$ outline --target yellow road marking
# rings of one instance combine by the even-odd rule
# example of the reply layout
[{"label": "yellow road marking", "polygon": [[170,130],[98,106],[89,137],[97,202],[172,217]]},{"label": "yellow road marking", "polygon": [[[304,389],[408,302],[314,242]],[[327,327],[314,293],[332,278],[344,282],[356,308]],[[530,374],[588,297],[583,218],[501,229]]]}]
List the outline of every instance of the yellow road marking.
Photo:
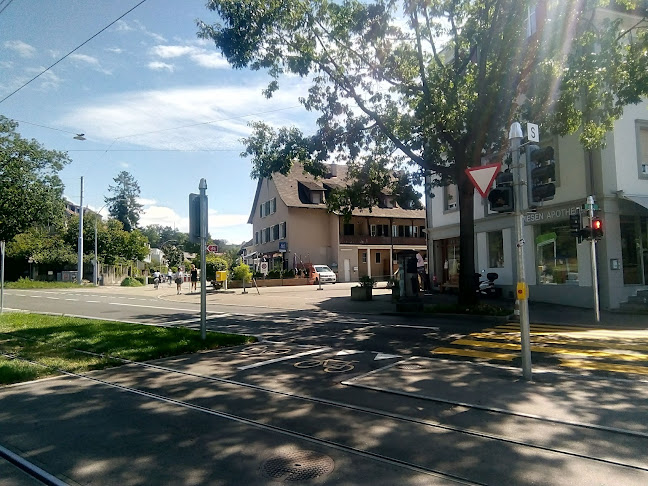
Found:
[{"label": "yellow road marking", "polygon": [[[648,361],[648,355],[637,355],[599,351],[595,351],[576,349],[570,349],[547,346],[530,346],[532,352],[552,354],[559,354],[577,356],[611,358],[618,360],[629,361]],[[452,344],[461,345],[490,348],[517,350],[521,350],[521,345],[512,343],[498,343],[494,342],[464,339],[453,341]]]},{"label": "yellow road marking", "polygon": [[[620,342],[607,342],[603,340],[596,341],[592,340],[584,340],[568,335],[558,335],[550,336],[536,335],[532,336],[532,341],[540,343],[563,344],[585,346],[596,347],[608,349],[628,350],[639,351],[648,351],[648,340],[646,345],[640,344],[627,344]],[[480,333],[472,333],[468,337],[482,339],[520,341],[519,335],[502,334]]]},{"label": "yellow road marking", "polygon": [[473,350],[469,349],[451,348],[438,348],[431,350],[432,354],[444,354],[460,356],[475,357],[481,358],[501,360],[507,361],[511,361],[517,356],[511,354],[501,353],[497,353]]},{"label": "yellow road marking", "polygon": [[600,370],[616,372],[631,373],[648,375],[648,367],[619,364],[596,362],[577,360],[566,360],[560,359],[560,366],[589,370]]}]

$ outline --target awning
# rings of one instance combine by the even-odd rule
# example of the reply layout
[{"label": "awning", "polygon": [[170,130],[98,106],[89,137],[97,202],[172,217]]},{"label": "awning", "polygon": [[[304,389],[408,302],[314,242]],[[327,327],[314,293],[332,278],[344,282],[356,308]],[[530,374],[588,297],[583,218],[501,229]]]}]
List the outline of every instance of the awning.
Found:
[{"label": "awning", "polygon": [[622,197],[639,205],[647,209],[648,209],[648,196],[634,195],[625,195],[625,193]]}]

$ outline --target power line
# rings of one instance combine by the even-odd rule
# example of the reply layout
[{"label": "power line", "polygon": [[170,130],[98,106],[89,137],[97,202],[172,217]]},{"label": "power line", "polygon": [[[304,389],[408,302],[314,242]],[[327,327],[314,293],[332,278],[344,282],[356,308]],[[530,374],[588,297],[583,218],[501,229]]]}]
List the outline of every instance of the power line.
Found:
[{"label": "power line", "polygon": [[[35,76],[18,88],[11,93],[0,100],[0,103],[2,103],[45,73],[79,49],[120,20],[128,14],[146,1],[147,0],[141,0],[140,2],[109,24],[93,35],[81,44],[68,53],[41,72]],[[8,5],[4,7],[5,9]]]},{"label": "power line", "polygon": [[[2,0],[4,1],[0,2],[0,7],[2,7],[1,11],[0,9],[0,14],[2,14],[7,7],[14,1],[12,0]],[[5,4],[3,8],[2,3],[6,3]]]}]

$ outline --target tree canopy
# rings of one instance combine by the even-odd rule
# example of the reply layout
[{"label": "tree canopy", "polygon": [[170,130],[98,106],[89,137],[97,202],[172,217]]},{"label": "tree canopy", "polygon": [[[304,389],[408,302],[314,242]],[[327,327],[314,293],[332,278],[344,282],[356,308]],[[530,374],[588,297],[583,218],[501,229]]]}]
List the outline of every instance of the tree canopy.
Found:
[{"label": "tree canopy", "polygon": [[109,190],[113,195],[110,197],[105,197],[105,202],[108,208],[110,216],[118,220],[123,224],[124,230],[131,231],[137,227],[143,207],[137,200],[140,195],[140,189],[139,185],[132,175],[126,171],[121,171],[116,178],[113,179],[116,185],[109,186]]},{"label": "tree canopy", "polygon": [[[307,136],[296,128],[271,129],[267,124],[256,124],[245,153],[252,157],[254,177],[270,176],[275,172],[286,173],[297,159],[314,175],[323,175],[322,162],[333,159],[360,166],[373,165],[367,173],[373,181],[383,181],[388,168],[408,164],[420,172],[433,173],[435,185],[458,184],[460,216],[460,302],[473,303],[474,243],[473,187],[464,171],[468,167],[481,165],[483,158],[501,153],[508,145],[507,130],[512,121],[533,121],[555,134],[564,135],[581,130],[581,142],[587,150],[602,146],[605,134],[626,104],[638,102],[648,91],[648,39],[645,27],[645,3],[637,0],[426,0],[404,1],[252,0],[244,2],[209,0],[207,7],[218,14],[220,21],[212,24],[199,21],[200,37],[213,40],[233,67],[267,71],[271,78],[264,94],[272,97],[283,75],[299,75],[310,81],[310,89],[302,101],[305,108],[319,113],[316,132]],[[373,184],[366,184],[367,191],[349,190],[337,203],[352,205],[371,204]],[[604,13],[598,7],[639,13],[634,20]]]},{"label": "tree canopy", "polygon": [[10,241],[18,234],[26,231],[31,227],[38,224],[51,225],[62,220],[64,207],[62,196],[64,186],[57,175],[70,160],[66,153],[46,149],[37,141],[24,139],[16,130],[19,124],[0,115],[0,240]]}]

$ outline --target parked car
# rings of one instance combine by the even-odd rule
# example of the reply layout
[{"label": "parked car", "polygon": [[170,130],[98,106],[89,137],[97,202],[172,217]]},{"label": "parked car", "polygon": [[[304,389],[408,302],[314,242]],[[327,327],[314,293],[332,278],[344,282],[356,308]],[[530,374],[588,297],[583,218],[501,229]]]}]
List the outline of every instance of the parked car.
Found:
[{"label": "parked car", "polygon": [[318,285],[320,283],[331,283],[335,284],[337,280],[336,274],[326,265],[313,265],[313,271],[311,277],[315,285]]}]

